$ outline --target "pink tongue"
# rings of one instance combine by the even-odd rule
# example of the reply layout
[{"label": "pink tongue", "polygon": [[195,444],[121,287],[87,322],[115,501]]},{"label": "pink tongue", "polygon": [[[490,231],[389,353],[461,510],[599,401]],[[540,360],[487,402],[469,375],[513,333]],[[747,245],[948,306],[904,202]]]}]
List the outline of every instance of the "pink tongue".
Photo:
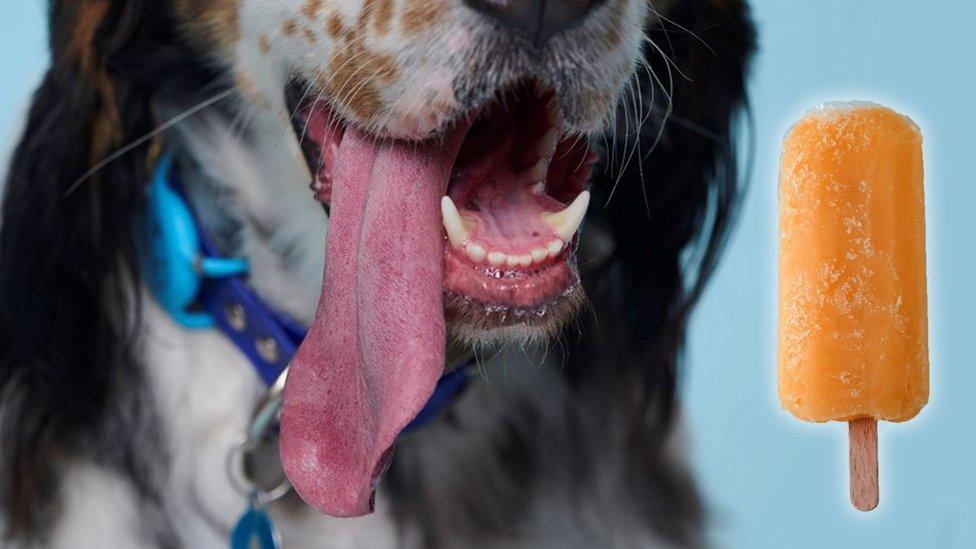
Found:
[{"label": "pink tongue", "polygon": [[281,422],[281,457],[288,477],[303,500],[332,516],[357,516],[372,512],[374,487],[392,457],[392,447],[400,431],[415,417],[432,393],[444,366],[445,329],[442,306],[443,244],[439,208],[463,133],[456,131],[445,146],[378,141],[351,128],[345,134],[338,153],[323,287],[316,315],[308,335],[292,363],[285,390]]}]

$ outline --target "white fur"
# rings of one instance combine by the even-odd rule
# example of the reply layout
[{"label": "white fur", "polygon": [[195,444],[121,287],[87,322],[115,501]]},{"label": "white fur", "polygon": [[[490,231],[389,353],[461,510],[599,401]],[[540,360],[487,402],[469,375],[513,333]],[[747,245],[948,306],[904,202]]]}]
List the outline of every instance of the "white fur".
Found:
[{"label": "white fur", "polygon": [[63,512],[51,534],[49,546],[53,549],[98,548],[102,547],[139,549],[155,547],[152,540],[142,528],[143,522],[140,516],[140,501],[128,480],[85,461],[76,460],[66,464],[60,489],[63,496],[61,503]]}]

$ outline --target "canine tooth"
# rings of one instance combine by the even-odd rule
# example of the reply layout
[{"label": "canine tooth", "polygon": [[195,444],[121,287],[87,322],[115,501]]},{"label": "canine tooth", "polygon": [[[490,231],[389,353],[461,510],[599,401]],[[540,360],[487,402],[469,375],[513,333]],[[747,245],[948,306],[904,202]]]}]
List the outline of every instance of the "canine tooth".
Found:
[{"label": "canine tooth", "polygon": [[476,263],[481,263],[485,258],[487,254],[486,250],[482,246],[475,244],[469,243],[466,249],[467,254],[470,259]]},{"label": "canine tooth", "polygon": [[508,259],[507,255],[501,252],[491,252],[487,254],[487,257],[489,264],[495,267],[498,267],[506,263]]},{"label": "canine tooth", "polygon": [[543,136],[538,145],[537,151],[540,156],[544,158],[550,158],[554,154],[558,139],[558,131],[554,126]]},{"label": "canine tooth", "polygon": [[542,195],[545,191],[545,184],[543,181],[539,181],[539,182],[531,186],[531,191],[533,195]]},{"label": "canine tooth", "polygon": [[588,207],[590,198],[590,191],[583,191],[574,201],[570,206],[559,212],[542,214],[543,220],[553,227],[559,237],[565,242],[570,242],[582,222]]},{"label": "canine tooth", "polygon": [[537,248],[532,250],[530,254],[533,261],[537,263],[543,261],[548,257],[549,253],[548,249],[541,248]]},{"label": "canine tooth", "polygon": [[443,196],[441,203],[441,207],[443,223],[452,246],[456,248],[463,248],[470,238],[469,232],[465,227],[464,223],[452,199],[448,196]]},{"label": "canine tooth", "polygon": [[542,181],[545,179],[548,172],[549,164],[549,160],[546,158],[542,158],[532,167],[529,173],[529,177],[531,181]]},{"label": "canine tooth", "polygon": [[547,251],[550,257],[556,257],[562,250],[564,246],[564,242],[562,240],[554,239],[549,243],[547,247]]}]

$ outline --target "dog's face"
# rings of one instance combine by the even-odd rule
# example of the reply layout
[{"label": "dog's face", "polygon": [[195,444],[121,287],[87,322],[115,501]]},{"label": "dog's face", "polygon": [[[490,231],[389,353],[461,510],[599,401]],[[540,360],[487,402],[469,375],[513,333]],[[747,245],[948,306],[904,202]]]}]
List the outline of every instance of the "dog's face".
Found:
[{"label": "dog's face", "polygon": [[177,13],[194,36],[201,37],[231,70],[246,107],[294,114],[319,197],[329,203],[338,148],[350,128],[376,139],[389,138],[442,145],[458,130],[460,151],[451,151],[450,181],[443,193],[452,199],[440,205],[443,220],[445,304],[449,326],[455,335],[471,341],[511,334],[538,339],[555,333],[582,302],[575,262],[576,232],[588,204],[587,181],[594,157],[587,150],[587,137],[608,123],[621,90],[634,70],[648,8],[645,0],[177,0]]}]

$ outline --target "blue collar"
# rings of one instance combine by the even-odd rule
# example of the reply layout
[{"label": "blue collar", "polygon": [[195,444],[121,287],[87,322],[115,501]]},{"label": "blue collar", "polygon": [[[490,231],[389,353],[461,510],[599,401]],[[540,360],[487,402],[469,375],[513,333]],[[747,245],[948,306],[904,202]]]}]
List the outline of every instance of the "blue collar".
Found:
[{"label": "blue collar", "polygon": [[[225,335],[249,360],[258,375],[269,388],[282,375],[306,335],[306,329],[298,323],[268,306],[245,282],[249,267],[244,259],[221,257],[212,239],[202,227],[182,194],[173,172],[171,159],[165,155],[159,161],[152,180],[144,222],[141,228],[141,267],[150,290],[161,305],[179,324],[191,329],[216,329]],[[404,432],[418,428],[438,415],[466,385],[473,361],[469,359],[441,378],[428,402]]]}]

